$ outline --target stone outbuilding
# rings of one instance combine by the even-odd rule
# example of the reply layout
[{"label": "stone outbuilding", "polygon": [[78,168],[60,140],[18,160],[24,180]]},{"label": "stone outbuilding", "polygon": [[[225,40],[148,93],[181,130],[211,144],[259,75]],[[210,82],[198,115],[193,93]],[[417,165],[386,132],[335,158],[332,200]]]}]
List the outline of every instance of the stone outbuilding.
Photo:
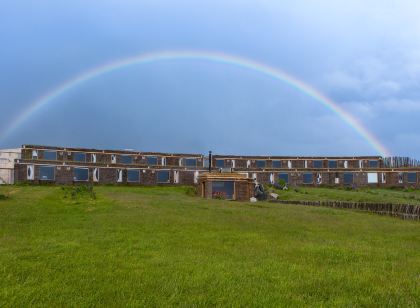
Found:
[{"label": "stone outbuilding", "polygon": [[235,173],[207,173],[200,174],[198,181],[199,183],[199,192],[202,197],[210,199],[217,198],[229,200],[248,201],[253,197],[255,184],[253,179],[247,177],[247,174]]}]

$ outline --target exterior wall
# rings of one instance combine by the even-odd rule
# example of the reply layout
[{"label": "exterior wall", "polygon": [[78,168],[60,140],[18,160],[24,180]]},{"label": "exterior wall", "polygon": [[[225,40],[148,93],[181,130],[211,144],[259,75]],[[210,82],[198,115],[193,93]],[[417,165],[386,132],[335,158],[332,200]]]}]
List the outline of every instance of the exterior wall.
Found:
[{"label": "exterior wall", "polygon": [[[75,184],[73,172],[75,167],[89,168],[89,181],[93,181],[93,172],[95,168],[99,168],[99,181],[95,182],[100,184],[161,185],[169,184],[192,185],[197,184],[197,175],[207,171],[203,164],[204,156],[200,154],[184,154],[145,152],[86,149],[27,145],[22,147],[22,158],[19,149],[8,170],[9,174],[9,179],[14,177],[17,182],[27,182],[27,165],[34,165],[34,179],[28,181],[36,183],[46,183],[39,179],[39,165],[55,165],[55,178],[53,182],[60,184]],[[221,171],[216,166],[216,160],[223,159],[223,168],[232,168],[232,171],[247,174],[250,179],[256,178],[257,182],[264,184],[269,184],[277,182],[279,173],[286,173],[290,176],[288,186],[351,186],[360,187],[364,186],[379,187],[415,187],[420,188],[420,167],[393,168],[385,168],[382,158],[377,156],[355,157],[306,157],[272,156],[231,156],[213,155],[212,164],[214,173]],[[127,169],[140,169],[140,181],[133,183],[127,181]],[[169,183],[158,183],[157,176],[158,170],[169,170]],[[44,159],[44,150],[52,150],[57,151],[57,160],[49,161]],[[82,162],[75,161],[75,152],[86,152],[86,161]],[[406,172],[417,172],[417,183],[409,183]],[[379,178],[377,183],[368,183],[368,173],[377,173]],[[353,173],[353,184],[344,184],[344,173]],[[303,183],[304,173],[313,173],[313,183]],[[149,166],[146,161],[148,156],[157,156],[157,165]],[[196,158],[196,166],[185,166],[184,163],[186,158]],[[132,156],[132,163],[124,164],[121,158],[122,154]],[[117,169],[122,170],[122,182],[117,182]],[[258,168],[257,160],[265,160],[265,168]],[[329,168],[329,160],[337,161],[337,167]],[[321,168],[315,168],[313,161],[321,161]],[[281,161],[281,167],[273,167],[273,161]],[[377,166],[370,167],[369,161],[377,161]],[[33,151],[37,151],[38,157],[32,157]],[[385,173],[385,181],[382,181],[381,173]],[[18,159],[14,167],[13,165],[14,159]],[[0,176],[4,174],[0,167]],[[399,173],[403,173],[401,182]],[[96,162],[92,161],[95,154]],[[322,180],[318,181],[319,175]]]},{"label": "exterior wall", "polygon": [[14,161],[21,158],[21,150],[19,149],[3,149],[5,150],[0,150],[0,184],[13,184],[15,176],[14,171]]},{"label": "exterior wall", "polygon": [[241,201],[249,201],[252,196],[253,198],[253,186],[249,185],[249,183],[245,182],[239,182],[235,183],[235,190],[236,200]]}]

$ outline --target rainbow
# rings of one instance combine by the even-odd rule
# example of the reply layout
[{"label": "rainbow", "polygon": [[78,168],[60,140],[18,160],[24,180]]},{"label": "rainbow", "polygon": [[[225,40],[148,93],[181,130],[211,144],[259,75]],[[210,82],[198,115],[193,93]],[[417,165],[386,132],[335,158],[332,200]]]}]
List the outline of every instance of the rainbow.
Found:
[{"label": "rainbow", "polygon": [[382,156],[390,156],[390,152],[381,143],[376,136],[367,129],[352,115],[341,107],[335,102],[304,82],[277,68],[242,57],[218,52],[181,50],[182,51],[163,51],[141,54],[104,64],[86,71],[75,77],[68,80],[52,90],[30,103],[28,107],[16,117],[3,133],[0,133],[0,139],[4,139],[11,134],[28,119],[39,110],[51,103],[66,92],[90,80],[102,75],[130,66],[168,60],[178,60],[182,59],[189,60],[204,60],[236,66],[258,72],[282,82],[320,103],[335,113],[351,127],[371,146]]}]

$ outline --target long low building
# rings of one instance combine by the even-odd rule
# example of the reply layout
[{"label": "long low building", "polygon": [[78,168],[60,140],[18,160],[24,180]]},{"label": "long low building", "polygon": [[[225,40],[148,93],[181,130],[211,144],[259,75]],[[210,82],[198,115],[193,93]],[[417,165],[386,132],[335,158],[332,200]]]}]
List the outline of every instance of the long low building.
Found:
[{"label": "long low building", "polygon": [[238,172],[262,184],[274,184],[280,179],[290,186],[344,186],[411,187],[418,188],[420,184],[419,177],[420,167],[418,162],[407,158],[385,158],[378,156],[340,157],[308,157],[212,155],[210,165],[209,157],[201,154],[182,154],[151,152],[142,152],[123,150],[105,150],[29,145],[23,145],[18,156],[14,162],[14,182],[70,184],[88,182],[106,184],[157,185],[177,184],[184,185],[193,185],[198,183],[199,175],[208,171],[211,164],[211,172]]}]

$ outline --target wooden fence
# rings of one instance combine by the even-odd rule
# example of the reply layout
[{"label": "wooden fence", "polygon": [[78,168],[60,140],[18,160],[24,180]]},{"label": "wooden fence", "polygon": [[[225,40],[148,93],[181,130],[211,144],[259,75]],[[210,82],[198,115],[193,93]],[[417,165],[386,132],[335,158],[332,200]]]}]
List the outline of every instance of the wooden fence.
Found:
[{"label": "wooden fence", "polygon": [[387,215],[399,217],[403,219],[420,220],[420,205],[397,204],[385,203],[376,203],[358,202],[336,201],[303,201],[275,200],[271,200],[270,202],[286,204],[298,205],[315,206],[322,206],[335,208],[352,209],[374,213],[382,215]]}]

